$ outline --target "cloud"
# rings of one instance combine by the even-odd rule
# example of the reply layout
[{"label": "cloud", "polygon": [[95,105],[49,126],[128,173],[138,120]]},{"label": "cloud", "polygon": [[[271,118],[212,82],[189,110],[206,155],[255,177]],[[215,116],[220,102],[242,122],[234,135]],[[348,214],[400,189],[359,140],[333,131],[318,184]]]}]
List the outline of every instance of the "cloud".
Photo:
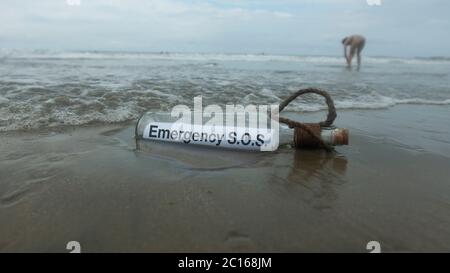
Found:
[{"label": "cloud", "polygon": [[[368,37],[367,51],[374,55],[446,55],[450,40],[447,35],[448,23],[447,16],[450,6],[447,0],[386,0],[381,7],[371,7],[363,0],[209,0],[81,0],[81,6],[68,6],[65,0],[1,0],[0,5],[0,47],[27,48],[115,50],[172,51],[257,52],[297,54],[340,54],[340,40],[343,36],[354,33],[362,33]],[[405,48],[405,44],[416,44],[421,46]],[[418,41],[417,36],[429,38]],[[434,43],[432,39],[439,39],[439,43]]]}]

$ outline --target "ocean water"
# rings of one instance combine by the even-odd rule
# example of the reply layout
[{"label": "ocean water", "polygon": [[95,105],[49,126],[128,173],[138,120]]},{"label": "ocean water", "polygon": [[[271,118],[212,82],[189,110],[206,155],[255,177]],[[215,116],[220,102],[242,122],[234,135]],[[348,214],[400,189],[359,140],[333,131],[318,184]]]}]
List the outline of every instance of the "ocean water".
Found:
[{"label": "ocean water", "polygon": [[[169,111],[177,104],[193,105],[193,96],[203,96],[203,104],[276,104],[299,88],[316,87],[329,91],[338,109],[356,110],[365,109],[386,109],[401,104],[450,105],[450,58],[419,58],[363,57],[363,68],[359,71],[345,69],[343,57],[218,54],[91,52],[65,52],[0,50],[0,131],[29,130],[58,126],[72,126],[96,123],[113,123],[134,120],[147,111]],[[321,111],[325,108],[322,98],[311,95],[297,100],[289,106],[288,111],[299,112]]]}]

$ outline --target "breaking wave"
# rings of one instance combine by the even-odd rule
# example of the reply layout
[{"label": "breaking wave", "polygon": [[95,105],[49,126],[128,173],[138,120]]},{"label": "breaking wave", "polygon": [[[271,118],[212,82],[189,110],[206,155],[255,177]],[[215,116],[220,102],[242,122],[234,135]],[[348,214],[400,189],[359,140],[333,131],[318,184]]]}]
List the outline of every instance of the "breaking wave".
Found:
[{"label": "breaking wave", "polygon": [[[75,126],[96,123],[114,123],[134,120],[147,111],[170,111],[173,106],[180,104],[192,106],[194,97],[202,95],[204,105],[249,104],[276,104],[296,90],[306,87],[315,87],[330,91],[337,109],[383,109],[402,104],[431,105],[450,105],[450,62],[449,58],[406,59],[379,57],[365,59],[371,66],[360,73],[348,71],[342,66],[342,58],[322,56],[282,56],[259,54],[191,54],[167,53],[79,52],[21,51],[0,51],[0,131],[23,130],[63,126]],[[322,98],[306,96],[289,104],[288,110],[302,112],[325,110]],[[382,65],[391,62],[401,62],[400,66]],[[427,66],[414,64],[427,62]]]},{"label": "breaking wave", "polygon": [[[191,106],[193,102],[188,99],[153,91],[148,93],[148,97],[140,96],[130,100],[128,94],[117,94],[106,96],[112,100],[105,99],[105,95],[96,99],[71,98],[67,96],[59,96],[45,100],[38,104],[34,102],[15,102],[0,96],[0,131],[25,130],[63,126],[74,126],[98,123],[115,123],[135,120],[146,111],[168,111],[179,102]],[[369,98],[365,96],[351,100],[335,100],[336,109],[382,109],[401,104],[434,105],[450,105],[450,99],[442,100],[429,100],[416,98],[404,99],[398,99],[382,96]],[[323,103],[318,99],[310,102],[292,102],[286,110],[296,112],[311,112],[327,110]],[[250,101],[256,101],[258,96],[251,94],[244,97]],[[278,103],[282,100],[273,94],[271,103]],[[236,96],[235,103],[245,105],[245,99],[240,101]],[[224,107],[225,103],[217,103]]]}]

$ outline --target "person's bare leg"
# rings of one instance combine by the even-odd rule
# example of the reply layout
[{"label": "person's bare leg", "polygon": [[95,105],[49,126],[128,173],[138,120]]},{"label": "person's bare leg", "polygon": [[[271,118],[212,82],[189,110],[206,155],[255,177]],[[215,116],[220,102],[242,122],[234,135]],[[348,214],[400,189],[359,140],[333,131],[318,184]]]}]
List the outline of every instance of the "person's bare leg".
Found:
[{"label": "person's bare leg", "polygon": [[357,56],[358,70],[360,68],[361,64],[361,56],[360,51],[358,51]]},{"label": "person's bare leg", "polygon": [[349,69],[351,66],[353,57],[354,57],[355,52],[354,48],[351,48],[350,52],[348,56],[347,62]]},{"label": "person's bare leg", "polygon": [[358,69],[360,68],[361,64],[361,53],[365,45],[365,41],[364,39],[358,47],[357,51],[357,55]]},{"label": "person's bare leg", "polygon": [[352,67],[352,63],[354,52],[352,51],[351,50],[349,56],[348,54],[347,62],[347,66],[348,68]]},{"label": "person's bare leg", "polygon": [[349,64],[349,61],[347,51],[347,47],[348,46],[344,45],[344,56],[348,67]]}]

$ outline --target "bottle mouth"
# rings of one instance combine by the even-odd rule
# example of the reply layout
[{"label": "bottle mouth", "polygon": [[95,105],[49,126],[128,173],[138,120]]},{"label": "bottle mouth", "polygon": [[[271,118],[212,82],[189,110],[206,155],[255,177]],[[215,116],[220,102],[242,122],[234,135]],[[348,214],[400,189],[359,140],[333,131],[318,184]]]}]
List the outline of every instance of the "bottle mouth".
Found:
[{"label": "bottle mouth", "polygon": [[347,129],[337,129],[334,133],[334,145],[348,145],[349,143],[349,130]]},{"label": "bottle mouth", "polygon": [[[340,128],[327,128],[323,129],[317,124],[308,124],[309,129],[321,138],[326,144],[334,146],[349,145],[349,130]],[[300,128],[294,128],[294,146],[298,148],[316,148],[320,146],[319,141],[304,130]]]}]

